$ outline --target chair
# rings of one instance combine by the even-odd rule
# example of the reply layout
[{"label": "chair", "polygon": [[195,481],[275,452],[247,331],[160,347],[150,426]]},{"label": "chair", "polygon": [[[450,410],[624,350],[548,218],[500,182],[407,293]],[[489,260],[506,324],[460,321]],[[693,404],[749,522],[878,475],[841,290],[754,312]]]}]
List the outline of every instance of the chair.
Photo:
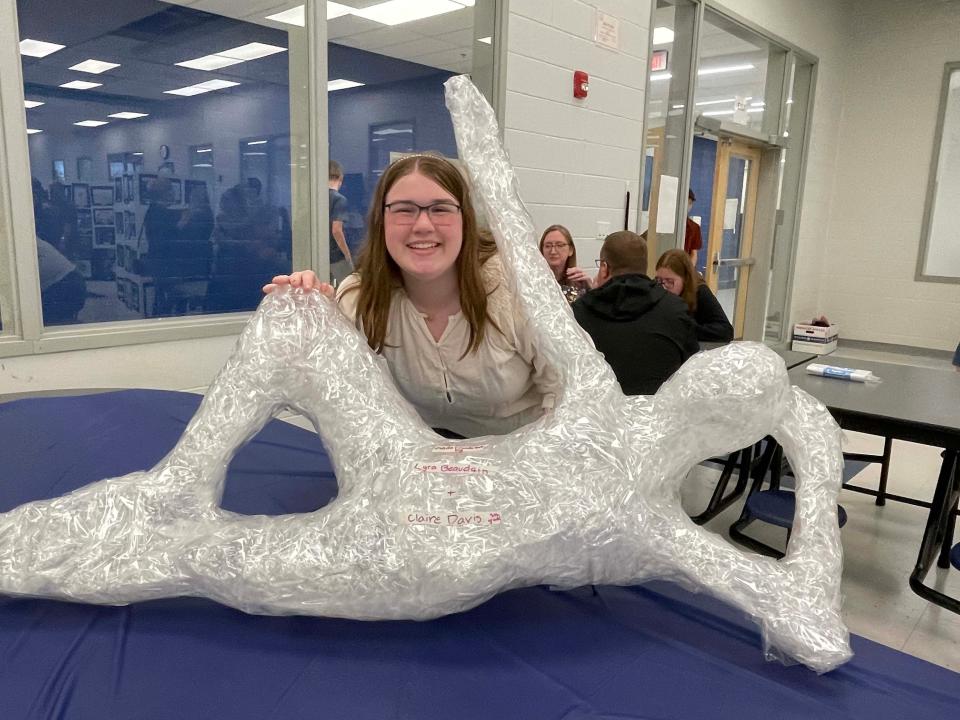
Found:
[{"label": "chair", "polygon": [[[731,525],[729,532],[731,539],[757,552],[778,559],[784,557],[785,552],[775,548],[745,534],[743,530],[756,520],[786,528],[788,542],[791,534],[795,510],[795,497],[793,491],[781,488],[781,483],[784,473],[783,450],[776,442],[769,439],[761,456],[753,469],[753,481],[739,519]],[[853,459],[844,464],[844,482],[858,473],[869,463],[864,460]],[[838,505],[838,521],[841,528],[846,524],[847,514],[844,508]],[[769,471],[770,477],[770,488],[765,490],[761,489]],[[788,464],[785,469],[790,473]]]},{"label": "chair", "polygon": [[[755,452],[758,456],[762,443],[733,452],[726,459],[716,458],[706,461],[712,464],[721,464],[722,470],[710,500],[703,512],[690,518],[698,525],[703,525],[728,507],[738,499],[746,489],[755,458]],[[739,471],[736,485],[732,491],[725,493],[734,470],[739,467]]]}]

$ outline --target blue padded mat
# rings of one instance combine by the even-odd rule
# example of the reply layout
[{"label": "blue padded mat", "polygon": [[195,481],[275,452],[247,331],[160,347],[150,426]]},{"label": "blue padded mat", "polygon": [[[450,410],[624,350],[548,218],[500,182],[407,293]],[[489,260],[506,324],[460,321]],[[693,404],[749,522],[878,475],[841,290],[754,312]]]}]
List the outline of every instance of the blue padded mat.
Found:
[{"label": "blue padded mat", "polygon": [[[641,587],[553,592],[539,587],[506,592],[472,611],[428,622],[361,622],[319,618],[250,616],[203,599],[170,599],[117,608],[39,600],[0,598],[0,720],[62,718],[66,720],[143,719],[320,719],[457,718],[600,720],[691,718],[916,719],[954,717],[960,707],[960,675],[856,636],[852,662],[821,677],[802,667],[765,662],[755,624],[716,600],[668,584],[652,583]],[[200,401],[195,395],[157,391],[128,391],[96,395],[23,400],[0,405],[0,512],[32,499],[54,497],[93,480],[150,467],[171,448]],[[306,512],[326,504],[337,492],[330,465],[317,435],[274,421],[238,454],[231,466],[223,506],[238,513]]]}]

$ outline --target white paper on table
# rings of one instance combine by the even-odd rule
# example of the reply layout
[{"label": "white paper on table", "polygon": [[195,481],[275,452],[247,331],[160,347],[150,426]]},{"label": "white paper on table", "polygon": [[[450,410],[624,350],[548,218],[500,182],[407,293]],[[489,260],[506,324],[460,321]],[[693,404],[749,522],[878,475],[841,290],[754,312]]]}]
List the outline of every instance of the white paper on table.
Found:
[{"label": "white paper on table", "polygon": [[656,233],[674,233],[676,224],[677,204],[677,193],[679,185],[679,178],[675,176],[662,175],[660,180],[657,210]]}]

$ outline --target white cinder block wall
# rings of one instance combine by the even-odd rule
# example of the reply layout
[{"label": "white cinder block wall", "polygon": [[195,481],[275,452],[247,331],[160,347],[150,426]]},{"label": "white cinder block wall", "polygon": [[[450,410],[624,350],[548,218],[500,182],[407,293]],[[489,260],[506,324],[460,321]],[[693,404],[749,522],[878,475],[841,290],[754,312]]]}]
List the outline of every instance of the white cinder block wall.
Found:
[{"label": "white cinder block wall", "polygon": [[895,0],[858,0],[853,6],[853,28],[843,85],[844,108],[840,126],[833,206],[821,261],[820,308],[839,323],[843,337],[952,351],[960,338],[960,284],[916,282],[914,276],[922,231],[923,215],[945,62],[960,60],[960,4],[954,0],[917,0],[908,4]]},{"label": "white cinder block wall", "polygon": [[[624,227],[626,192],[631,192],[627,228],[635,230],[637,198],[643,154],[643,117],[651,0],[510,0],[504,133],[505,144],[517,174],[522,196],[539,231],[556,222],[570,228],[578,249],[578,264],[593,274],[601,243],[596,237]],[[620,49],[615,51],[594,43],[597,10],[619,19]],[[573,70],[585,70],[589,75],[589,96],[582,100],[573,99]]]}]

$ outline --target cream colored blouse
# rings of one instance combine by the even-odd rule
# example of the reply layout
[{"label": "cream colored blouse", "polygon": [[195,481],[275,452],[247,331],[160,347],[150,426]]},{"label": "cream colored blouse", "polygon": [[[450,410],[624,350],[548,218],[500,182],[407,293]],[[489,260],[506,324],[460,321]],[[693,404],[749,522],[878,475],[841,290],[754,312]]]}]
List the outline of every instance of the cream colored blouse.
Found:
[{"label": "cream colored blouse", "polygon": [[[553,407],[557,391],[557,377],[534,347],[532,330],[519,313],[504,280],[501,260],[495,255],[482,268],[484,282],[488,290],[488,313],[502,332],[488,325],[478,350],[461,357],[469,343],[469,326],[461,312],[451,316],[439,341],[434,340],[423,316],[414,306],[402,288],[396,289],[392,299],[383,353],[399,389],[431,427],[448,429],[467,437],[491,434],[506,434],[539,417],[545,410]],[[359,292],[349,290],[359,285],[359,276],[353,273],[341,285],[336,296],[341,308],[348,317],[355,320]]]}]

